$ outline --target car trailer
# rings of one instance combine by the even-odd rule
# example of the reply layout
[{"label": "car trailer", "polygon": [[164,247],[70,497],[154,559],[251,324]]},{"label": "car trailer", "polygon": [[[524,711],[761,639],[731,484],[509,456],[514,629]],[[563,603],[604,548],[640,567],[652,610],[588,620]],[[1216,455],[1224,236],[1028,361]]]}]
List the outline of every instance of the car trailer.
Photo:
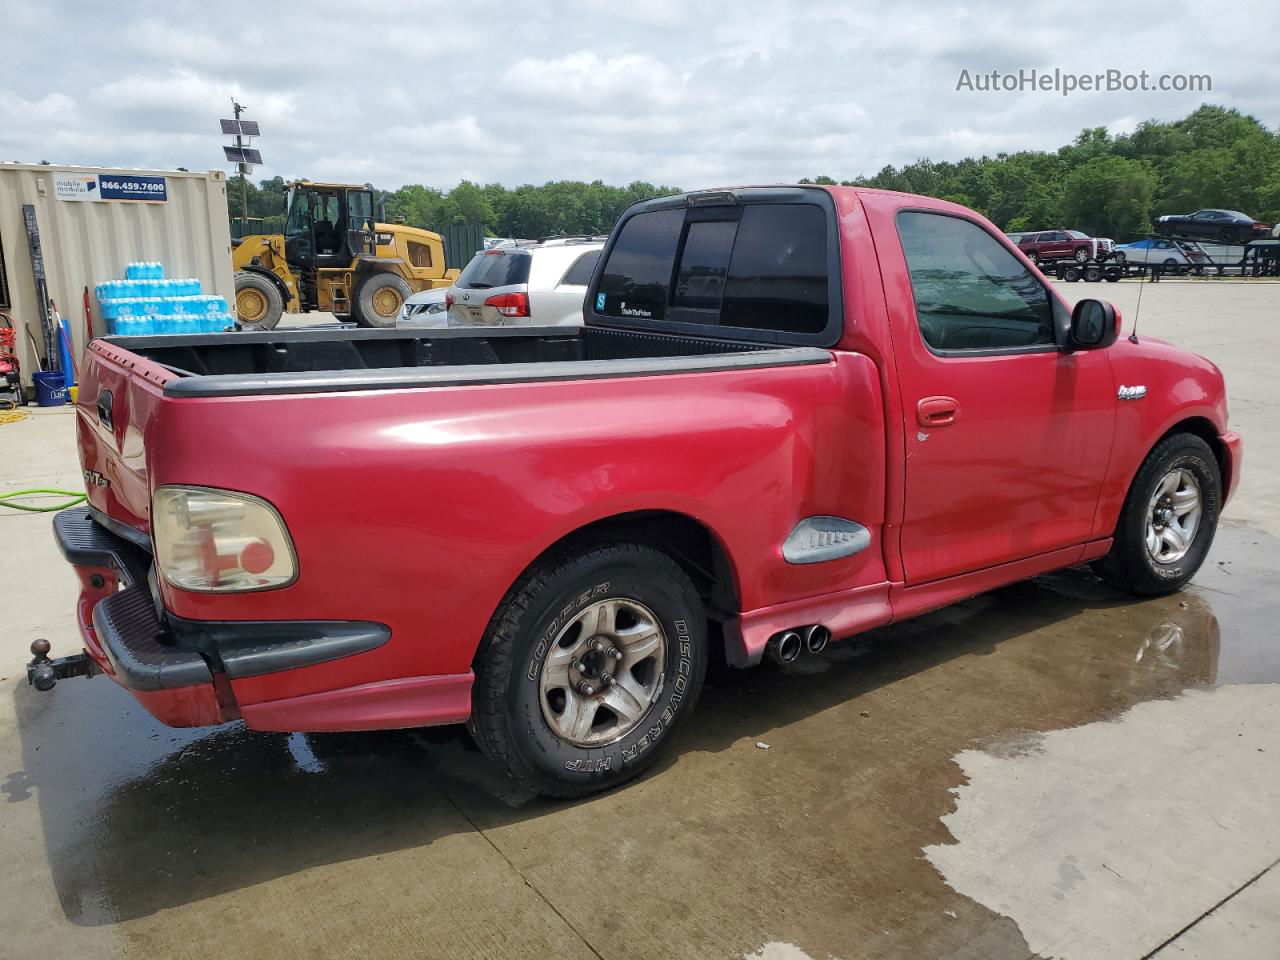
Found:
[{"label": "car trailer", "polygon": [[1242,277],[1280,277],[1280,239],[1255,240],[1247,245],[1240,263]]},{"label": "car trailer", "polygon": [[1123,259],[1123,251],[1117,251],[1118,257],[1106,263],[1091,261],[1083,264],[1067,261],[1056,263],[1054,270],[1056,278],[1068,282],[1097,282],[1101,280],[1112,282],[1131,277],[1145,277],[1154,283],[1168,275],[1181,276],[1187,274],[1203,275],[1211,271],[1220,277],[1237,272],[1241,277],[1280,276],[1280,240],[1260,240],[1244,245],[1240,260],[1233,262],[1219,262],[1205,246],[1205,241],[1190,237],[1152,233],[1146,239],[1167,241],[1175,246],[1186,262],[1146,264],[1131,263]]},{"label": "car trailer", "polygon": [[1072,261],[1064,261],[1056,264],[1054,270],[1057,279],[1069,282],[1099,282],[1104,280],[1108,282],[1116,282],[1126,276],[1138,275],[1135,270],[1121,263],[1104,263],[1096,261],[1088,261],[1082,264]]}]

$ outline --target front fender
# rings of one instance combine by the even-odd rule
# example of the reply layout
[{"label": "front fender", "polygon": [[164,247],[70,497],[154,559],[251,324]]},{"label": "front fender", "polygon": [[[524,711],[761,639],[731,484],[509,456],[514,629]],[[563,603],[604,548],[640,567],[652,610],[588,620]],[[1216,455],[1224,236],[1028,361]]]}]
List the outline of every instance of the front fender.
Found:
[{"label": "front fender", "polygon": [[[1167,434],[1183,423],[1196,423],[1197,431],[1219,436],[1227,432],[1228,413],[1224,381],[1220,369],[1210,361],[1159,339],[1143,337],[1137,344],[1125,338],[1112,346],[1112,369],[1117,395],[1116,426],[1107,477],[1104,483],[1095,520],[1095,536],[1104,537],[1112,534],[1134,477],[1152,448]],[[1132,396],[1134,387],[1146,388],[1142,397]],[[1121,399],[1121,388],[1130,388],[1127,399]]]}]

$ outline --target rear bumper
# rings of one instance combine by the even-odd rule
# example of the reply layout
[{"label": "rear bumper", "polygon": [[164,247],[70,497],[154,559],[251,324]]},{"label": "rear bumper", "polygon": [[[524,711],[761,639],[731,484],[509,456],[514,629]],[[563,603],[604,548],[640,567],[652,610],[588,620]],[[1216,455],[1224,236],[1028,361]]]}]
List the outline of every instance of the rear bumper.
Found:
[{"label": "rear bumper", "polygon": [[1225,454],[1225,469],[1223,499],[1223,506],[1231,499],[1238,487],[1242,469],[1243,453],[1243,442],[1241,436],[1234,432],[1228,432],[1218,436]]},{"label": "rear bumper", "polygon": [[390,640],[390,628],[378,623],[359,621],[194,621],[176,617],[158,605],[148,582],[152,559],[146,551],[96,522],[88,507],[58,513],[54,521],[55,538],[66,559],[74,566],[83,586],[76,614],[85,649],[98,668],[130,693],[159,720],[170,726],[214,725],[243,716],[248,726],[275,730],[362,729],[458,722],[469,716],[471,675],[400,678],[323,693],[238,707],[230,680],[285,672],[373,650]]}]

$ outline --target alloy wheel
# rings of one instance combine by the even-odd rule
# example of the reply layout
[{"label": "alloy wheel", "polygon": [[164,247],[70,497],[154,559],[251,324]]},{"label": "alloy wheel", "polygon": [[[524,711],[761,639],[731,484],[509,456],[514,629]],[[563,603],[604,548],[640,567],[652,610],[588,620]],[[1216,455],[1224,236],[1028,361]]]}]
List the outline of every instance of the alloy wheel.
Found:
[{"label": "alloy wheel", "polygon": [[577,746],[588,747],[609,744],[627,735],[645,718],[661,691],[668,639],[658,619],[646,606],[630,598],[609,598],[591,604],[562,629],[543,662],[540,679],[540,701],[544,719],[559,738]]},{"label": "alloy wheel", "polygon": [[1149,503],[1146,536],[1146,546],[1149,556],[1157,563],[1167,565],[1181,560],[1191,548],[1201,520],[1203,499],[1199,482],[1189,469],[1175,468],[1165,475],[1156,488]]}]

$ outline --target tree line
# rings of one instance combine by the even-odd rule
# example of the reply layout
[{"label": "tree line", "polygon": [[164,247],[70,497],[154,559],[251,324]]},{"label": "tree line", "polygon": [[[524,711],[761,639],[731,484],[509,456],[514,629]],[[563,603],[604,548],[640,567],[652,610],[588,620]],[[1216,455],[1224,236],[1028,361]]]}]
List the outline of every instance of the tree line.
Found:
[{"label": "tree line", "polygon": [[[1155,216],[1212,207],[1239,210],[1270,223],[1280,220],[1280,132],[1234,109],[1208,104],[1177,121],[1144,121],[1133,133],[1113,135],[1104,127],[1089,128],[1055,151],[1024,151],[939,163],[925,158],[899,167],[887,166],[874,175],[842,180],[820,176],[800,182],[871,186],[939,197],[975,208],[1006,231],[1069,228],[1126,241],[1149,231]],[[393,191],[380,191],[389,219],[433,230],[452,223],[481,223],[489,235],[529,238],[607,233],[625,208],[641,199],[680,192],[680,188],[637,181],[623,187],[564,180],[514,187],[463,181],[448,191],[411,183]],[[285,199],[281,177],[248,185],[250,217],[264,217],[264,231],[282,230]],[[233,218],[241,209],[238,177],[230,189]]]}]

